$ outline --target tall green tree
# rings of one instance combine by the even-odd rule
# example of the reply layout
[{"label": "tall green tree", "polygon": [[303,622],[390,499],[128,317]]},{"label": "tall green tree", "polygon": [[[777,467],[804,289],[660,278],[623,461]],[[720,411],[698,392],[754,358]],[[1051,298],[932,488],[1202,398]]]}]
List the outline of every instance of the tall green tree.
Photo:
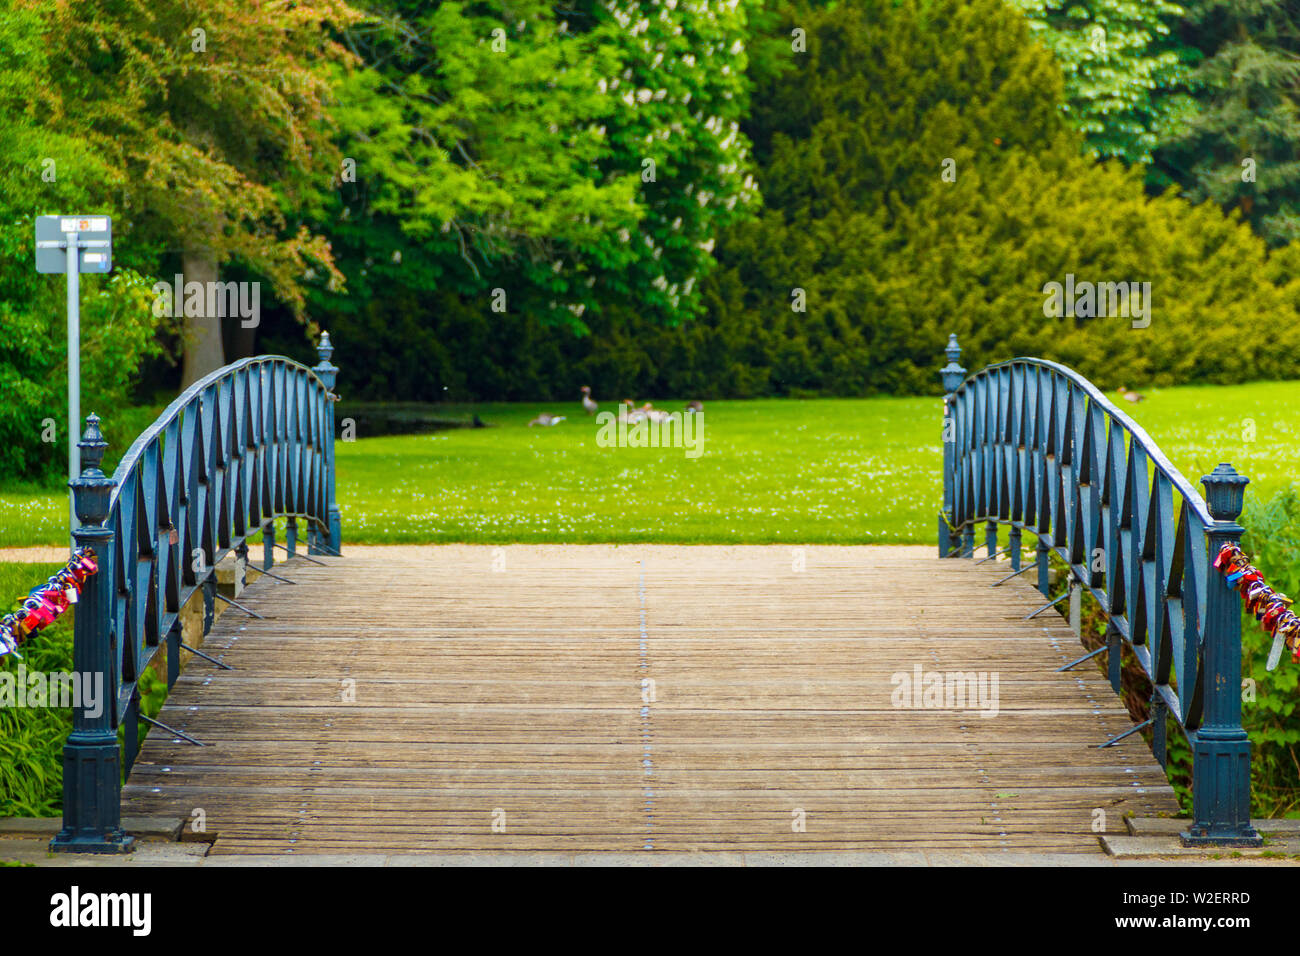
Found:
[{"label": "tall green tree", "polygon": [[[762,329],[755,342],[774,391],[912,392],[936,389],[935,359],[949,331],[961,334],[970,367],[1024,353],[1058,358],[1104,384],[1234,380],[1295,374],[1288,350],[1298,341],[1292,283],[1272,276],[1265,244],[1211,205],[1194,206],[1173,196],[1147,197],[1139,170],[1093,161],[1057,109],[1063,82],[1050,54],[1031,41],[1023,18],[998,0],[861,0],[832,9],[793,11],[788,26],[806,28],[809,48],[792,71],[756,88],[750,126],[767,206],[760,220],[731,228],[719,242],[721,268],[708,285],[710,321],[720,328]],[[1044,286],[1073,274],[1081,281],[1151,283],[1151,324],[1139,328],[1123,317],[1055,319],[1044,315]]]},{"label": "tall green tree", "polygon": [[1235,209],[1274,247],[1300,238],[1300,6],[1292,0],[1189,0],[1188,39],[1205,57],[1191,77],[1198,105],[1185,126],[1158,154],[1158,170],[1165,180],[1181,183],[1192,200],[1212,199],[1226,209]]},{"label": "tall green tree", "polygon": [[1083,133],[1089,150],[1100,157],[1118,157],[1130,163],[1150,163],[1153,150],[1182,126],[1193,107],[1186,90],[1196,53],[1181,43],[1174,27],[1186,13],[1184,7],[1167,0],[1010,0],[1028,17],[1032,36],[1054,54],[1064,76],[1063,112],[1073,127]]},{"label": "tall green tree", "polygon": [[149,310],[149,276],[157,267],[162,251],[153,243],[132,241],[129,210],[120,201],[127,173],[87,130],[81,116],[64,112],[65,99],[55,83],[66,70],[59,57],[59,46],[46,30],[45,10],[34,4],[0,0],[0,479],[40,481],[62,473],[66,459],[67,343],[65,331],[65,289],[61,276],[36,274],[33,259],[34,218],[40,214],[97,212],[113,215],[118,231],[112,277],[86,276],[83,282],[81,320],[82,407],[104,416],[108,427],[129,401],[139,364],[161,353],[167,325]]},{"label": "tall green tree", "polygon": [[[41,5],[36,35],[53,49],[49,60],[59,66],[51,75],[35,78],[59,123],[80,130],[121,175],[114,184],[123,208],[130,209],[129,231],[137,241],[154,241],[175,254],[187,280],[212,281],[223,264],[235,261],[270,281],[277,296],[295,312],[303,312],[306,275],[313,267],[332,270],[329,243],[306,228],[306,214],[339,168],[327,111],[330,89],[322,64],[346,60],[347,52],[328,32],[357,18],[343,0],[305,0],[291,4],[247,3],[242,0],[208,0],[200,8],[182,0],[81,0]],[[208,315],[186,315],[184,380],[188,383],[225,363],[220,318]],[[13,0],[20,9],[37,6]]]},{"label": "tall green tree", "polygon": [[561,9],[537,0],[509,3],[431,3],[414,0],[374,0],[367,20],[348,29],[345,39],[368,68],[349,71],[339,81],[342,151],[356,162],[355,183],[345,182],[330,217],[344,223],[343,242],[356,251],[384,249],[387,263],[368,251],[344,271],[383,270],[385,281],[474,299],[487,309],[493,289],[506,291],[504,308],[529,308],[553,322],[583,329],[591,311],[610,301],[633,302],[664,321],[674,321],[698,309],[698,281],[712,264],[712,238],[719,228],[744,216],[759,200],[739,122],[747,103],[744,13],[735,1],[706,8],[673,0],[605,4],[581,0]]}]

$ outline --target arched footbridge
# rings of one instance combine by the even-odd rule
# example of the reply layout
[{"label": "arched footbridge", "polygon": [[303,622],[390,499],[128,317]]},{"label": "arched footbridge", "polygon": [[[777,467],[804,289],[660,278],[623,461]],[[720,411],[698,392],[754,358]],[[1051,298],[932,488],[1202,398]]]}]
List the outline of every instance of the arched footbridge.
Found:
[{"label": "arched footbridge", "polygon": [[[1238,540],[1244,480],[1225,464],[1204,478],[1204,499],[1139,427],[1076,372],[1043,360],[1017,359],[967,375],[951,340],[945,379],[943,504],[938,547],[572,546],[346,547],[335,491],[333,394],[336,373],[327,336],[314,369],[277,356],[244,360],[214,373],[182,394],[131,446],[111,478],[99,470],[105,439],[92,419],[82,440],[83,473],[73,484],[81,544],[101,557],[75,614],[75,668],[104,675],[113,705],[96,715],[79,709],[65,753],[65,825],[51,847],[72,852],[123,852],[133,845],[122,818],[178,817],[217,854],[473,851],[858,850],[1098,852],[1098,832],[1123,832],[1125,816],[1173,815],[1179,807],[1163,770],[1167,726],[1188,737],[1194,757],[1194,813],[1184,841],[1258,846],[1249,818],[1249,744],[1240,722],[1240,599],[1211,564],[1223,543]],[[1116,693],[1125,648],[1151,679],[1149,746]],[[1107,622],[1106,645],[1089,654],[1056,606],[1090,593]],[[152,666],[165,672],[171,692],[137,753],[141,676]]]}]

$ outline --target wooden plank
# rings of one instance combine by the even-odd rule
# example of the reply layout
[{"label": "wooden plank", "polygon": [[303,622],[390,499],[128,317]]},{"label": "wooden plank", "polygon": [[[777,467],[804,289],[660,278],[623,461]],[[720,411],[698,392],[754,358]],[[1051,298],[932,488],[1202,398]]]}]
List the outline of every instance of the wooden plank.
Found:
[{"label": "wooden plank", "polygon": [[[184,816],[202,808],[220,853],[470,850],[858,849],[1043,850],[1097,852],[1096,811],[1103,810],[1102,832],[1121,833],[1124,813],[1152,816],[1178,809],[1172,791],[1139,738],[1105,751],[1095,745],[1131,726],[1123,707],[1091,664],[1062,675],[1054,670],[1082,652],[1060,618],[1022,620],[1042,599],[1023,579],[990,589],[1001,571],[966,561],[938,561],[925,548],[801,546],[805,571],[793,571],[790,547],[463,546],[370,548],[322,566],[291,561],[292,586],[262,577],[240,599],[268,620],[227,613],[204,645],[236,671],[194,661],[172,692],[160,718],[210,745],[198,748],[153,730],[124,791],[124,813]],[[919,666],[923,674],[976,673],[997,677],[996,714],[987,700],[901,708],[893,693]]]}]

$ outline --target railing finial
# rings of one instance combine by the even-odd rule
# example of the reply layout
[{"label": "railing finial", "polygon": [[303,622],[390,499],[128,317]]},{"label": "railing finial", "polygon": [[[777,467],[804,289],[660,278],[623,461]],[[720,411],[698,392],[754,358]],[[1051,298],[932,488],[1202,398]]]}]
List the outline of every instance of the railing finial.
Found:
[{"label": "railing finial", "polygon": [[92,413],[86,417],[86,426],[78,446],[81,450],[81,472],[98,471],[107,447],[107,443],[99,427],[100,418]]},{"label": "railing finial", "polygon": [[1200,479],[1206,490],[1206,506],[1212,517],[1219,521],[1235,522],[1243,511],[1245,487],[1249,482],[1248,478],[1237,473],[1230,463],[1220,463],[1211,474]]},{"label": "railing finial", "polygon": [[99,427],[100,419],[92,413],[86,419],[86,426],[78,446],[80,450],[80,475],[68,483],[72,491],[75,512],[80,523],[84,526],[96,529],[103,524],[109,513],[111,493],[114,486],[112,479],[105,476],[100,467],[108,445]]}]

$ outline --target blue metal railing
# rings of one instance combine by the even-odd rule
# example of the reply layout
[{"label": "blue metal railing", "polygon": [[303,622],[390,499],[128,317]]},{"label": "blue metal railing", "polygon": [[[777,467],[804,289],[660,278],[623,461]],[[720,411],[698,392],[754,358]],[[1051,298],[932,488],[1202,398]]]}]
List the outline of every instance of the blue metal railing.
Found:
[{"label": "blue metal railing", "polygon": [[264,569],[273,565],[277,517],[285,517],[288,553],[295,553],[299,518],[307,522],[308,553],[339,554],[342,524],[335,494],[333,389],[338,369],[329,362],[333,350],[326,333],[319,347],[320,364],[312,369],[281,356],[258,356],[219,369],[185,390],[129,448],[111,478],[99,469],[106,447],[97,416],[89,415],[81,446],[81,475],[70,483],[80,527],[75,533],[78,546],[94,548],[101,571],[87,582],[74,621],[74,668],[83,680],[101,678],[108,705],[96,713],[74,706],[74,729],[64,750],[64,825],[50,847],[60,851],[115,853],[131,849],[132,838],[121,830],[118,728],[124,728],[123,757],[128,774],[137,752],[140,678],[166,640],[169,689],[178,677],[182,634],[181,611],[196,592],[203,592],[205,633],[212,623],[217,564],[231,552],[246,562],[250,537],[262,535]]},{"label": "blue metal railing", "polygon": [[[1059,364],[1035,358],[1019,358],[987,367],[968,378],[958,363],[960,350],[954,334],[945,352],[944,501],[939,527],[940,557],[974,556],[976,526],[983,524],[988,556],[997,554],[999,525],[1009,526],[1007,551],[1013,573],[1036,568],[1038,589],[1049,598],[1049,556],[1054,553],[1066,564],[1072,585],[1088,590],[1107,619],[1108,670],[1113,689],[1120,691],[1122,647],[1129,647],[1153,685],[1150,725],[1153,750],[1162,766],[1166,759],[1166,716],[1171,714],[1190,742],[1193,756],[1193,819],[1183,842],[1256,847],[1262,842],[1250,824],[1250,742],[1241,725],[1241,614],[1239,597],[1211,566],[1223,543],[1238,542],[1244,529],[1238,524],[1248,480],[1223,463],[1203,479],[1209,501],[1203,500],[1143,430],[1081,375]],[[1035,566],[1021,567],[1021,536],[1026,530],[1037,537]]]}]

